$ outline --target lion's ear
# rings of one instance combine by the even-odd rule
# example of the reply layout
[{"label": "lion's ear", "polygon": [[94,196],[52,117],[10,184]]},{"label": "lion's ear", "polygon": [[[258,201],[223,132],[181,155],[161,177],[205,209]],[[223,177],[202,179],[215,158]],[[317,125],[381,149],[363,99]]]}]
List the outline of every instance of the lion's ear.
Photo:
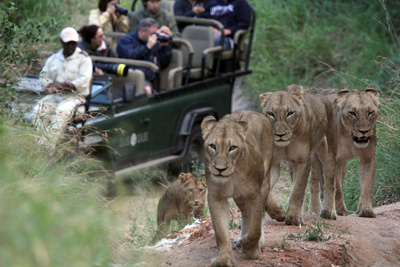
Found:
[{"label": "lion's ear", "polygon": [[344,106],[345,100],[347,97],[349,93],[350,92],[346,89],[341,89],[337,91],[336,99],[338,106],[338,107],[342,109]]},{"label": "lion's ear", "polygon": [[181,185],[183,184],[190,179],[190,173],[180,173],[179,178],[179,179]]},{"label": "lion's ear", "polygon": [[248,130],[249,126],[249,124],[247,120],[241,120],[237,122],[239,123],[238,124],[243,132],[246,132]]},{"label": "lion's ear", "polygon": [[212,116],[208,116],[204,118],[201,124],[201,127],[204,141],[207,137],[208,137],[211,131],[215,126],[217,122],[217,120]]},{"label": "lion's ear", "polygon": [[260,103],[261,101],[261,106],[264,107],[266,106],[266,104],[270,98],[272,94],[273,93],[267,92],[269,93],[264,93],[259,95]]},{"label": "lion's ear", "polygon": [[376,88],[372,86],[369,86],[365,88],[365,92],[369,93],[372,97],[374,103],[377,107],[379,104],[379,92]]},{"label": "lion's ear", "polygon": [[298,86],[298,85],[293,84],[291,85],[282,90],[286,91],[291,94],[295,96],[298,100],[302,101],[303,99],[304,94],[304,90],[302,86]]}]

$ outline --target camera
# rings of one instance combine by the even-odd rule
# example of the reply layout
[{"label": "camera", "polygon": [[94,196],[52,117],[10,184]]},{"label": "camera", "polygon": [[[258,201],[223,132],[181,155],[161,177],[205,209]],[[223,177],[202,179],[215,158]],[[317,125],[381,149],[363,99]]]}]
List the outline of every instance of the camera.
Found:
[{"label": "camera", "polygon": [[129,67],[124,64],[118,64],[106,63],[94,62],[92,67],[96,67],[104,71],[109,74],[114,74],[121,77],[125,77],[128,73]]},{"label": "camera", "polygon": [[115,8],[116,8],[116,12],[121,13],[119,14],[127,16],[128,14],[128,10],[124,8],[123,8],[117,4],[114,4]]},{"label": "camera", "polygon": [[156,33],[157,37],[157,40],[161,42],[169,42],[171,39],[171,37],[158,34],[159,33]]}]

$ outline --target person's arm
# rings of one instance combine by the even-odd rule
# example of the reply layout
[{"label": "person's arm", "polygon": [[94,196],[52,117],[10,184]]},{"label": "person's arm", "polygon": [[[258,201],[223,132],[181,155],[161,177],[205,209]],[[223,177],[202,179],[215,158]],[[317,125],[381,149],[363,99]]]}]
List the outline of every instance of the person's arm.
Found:
[{"label": "person's arm", "polygon": [[71,82],[75,88],[77,92],[78,93],[85,96],[89,95],[90,91],[90,83],[92,78],[93,70],[92,62],[91,58],[87,55],[85,55],[78,66],[78,73],[77,77],[73,80]]},{"label": "person's arm", "polygon": [[121,32],[128,33],[129,31],[129,26],[128,17],[124,15],[119,15],[118,17],[117,15],[116,26],[116,30],[117,32]]},{"label": "person's arm", "polygon": [[149,53],[151,51],[147,48],[146,44],[142,44],[139,42],[134,40],[134,38],[122,37],[118,42],[117,48],[117,52],[120,58],[133,59],[144,60]]},{"label": "person's arm", "polygon": [[181,16],[192,17],[196,14],[193,13],[193,9],[191,9],[187,11],[185,11],[187,5],[181,1],[176,1],[174,5],[174,15],[177,16]]},{"label": "person's arm", "polygon": [[53,78],[51,76],[50,78],[49,66],[51,57],[47,59],[45,65],[40,73],[40,77],[39,81],[43,88],[45,88],[50,84],[54,82]]},{"label": "person's arm", "polygon": [[173,35],[173,37],[181,37],[181,33],[179,31],[175,18],[171,15],[167,17],[168,21],[168,25],[167,25],[170,29]]},{"label": "person's arm", "polygon": [[234,15],[236,22],[233,26],[228,28],[228,30],[230,30],[232,36],[234,35],[237,30],[244,29],[248,29],[250,25],[250,22],[251,12],[249,4],[245,1],[243,1],[242,4],[235,7],[235,13]]},{"label": "person's arm", "polygon": [[170,63],[172,56],[172,46],[170,42],[169,44],[164,46],[160,44],[157,44],[158,53],[159,61],[160,68],[164,68],[168,66]]},{"label": "person's arm", "polygon": [[133,12],[129,14],[129,32],[132,32],[136,30],[139,24],[139,14],[137,13],[138,11],[137,12]]}]

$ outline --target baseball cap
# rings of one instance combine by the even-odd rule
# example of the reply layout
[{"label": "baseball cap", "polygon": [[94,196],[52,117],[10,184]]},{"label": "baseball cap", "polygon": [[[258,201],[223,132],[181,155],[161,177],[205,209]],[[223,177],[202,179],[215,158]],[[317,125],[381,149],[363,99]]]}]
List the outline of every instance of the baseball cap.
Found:
[{"label": "baseball cap", "polygon": [[78,42],[79,38],[78,33],[75,29],[71,27],[67,27],[62,30],[60,36],[61,40],[65,43],[72,42],[70,41]]}]

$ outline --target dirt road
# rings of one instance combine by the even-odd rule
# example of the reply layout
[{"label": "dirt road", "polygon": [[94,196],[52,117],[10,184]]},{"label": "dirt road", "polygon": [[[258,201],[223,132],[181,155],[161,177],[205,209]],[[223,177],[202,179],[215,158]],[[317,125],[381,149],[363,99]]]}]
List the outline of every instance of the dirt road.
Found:
[{"label": "dirt road", "polygon": [[[286,226],[267,217],[264,228],[266,240],[266,246],[258,260],[243,260],[241,250],[235,246],[235,241],[241,232],[238,228],[230,230],[230,235],[235,258],[239,266],[364,266],[400,266],[400,202],[393,204],[375,208],[377,215],[376,219],[360,218],[354,215],[340,217],[335,221],[321,221],[318,216],[305,213],[305,226]],[[208,216],[201,224],[175,233],[168,237],[163,244],[153,247],[147,247],[139,251],[129,251],[139,257],[137,266],[209,266],[211,259],[217,255],[217,249],[211,220]],[[319,242],[305,240],[307,229],[317,231],[321,230],[323,234],[321,238],[330,240]],[[233,213],[234,223],[238,223],[239,212],[234,208]]]}]

